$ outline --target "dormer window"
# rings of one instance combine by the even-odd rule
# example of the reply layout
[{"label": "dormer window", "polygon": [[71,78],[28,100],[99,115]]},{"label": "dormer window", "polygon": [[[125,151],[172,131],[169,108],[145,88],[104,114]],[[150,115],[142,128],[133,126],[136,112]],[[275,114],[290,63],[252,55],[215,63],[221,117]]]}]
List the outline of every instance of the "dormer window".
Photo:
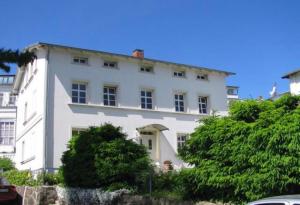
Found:
[{"label": "dormer window", "polygon": [[104,61],[103,66],[103,67],[113,69],[117,69],[117,62],[111,61]]},{"label": "dormer window", "polygon": [[154,70],[152,66],[141,66],[140,69],[141,72],[152,73],[153,73]]},{"label": "dormer window", "polygon": [[208,75],[206,74],[197,74],[196,79],[199,80],[208,80]]},{"label": "dormer window", "polygon": [[73,63],[77,64],[81,64],[86,65],[88,64],[88,58],[84,57],[73,57]]},{"label": "dormer window", "polygon": [[174,78],[175,77],[185,78],[186,74],[185,76],[185,71],[174,71],[173,74]]}]

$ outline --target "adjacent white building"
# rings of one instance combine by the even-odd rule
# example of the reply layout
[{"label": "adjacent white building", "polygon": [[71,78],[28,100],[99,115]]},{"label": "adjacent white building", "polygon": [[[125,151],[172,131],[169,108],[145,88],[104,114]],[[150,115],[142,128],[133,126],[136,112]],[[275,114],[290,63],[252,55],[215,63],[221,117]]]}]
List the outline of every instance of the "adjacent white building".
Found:
[{"label": "adjacent white building", "polygon": [[226,77],[234,73],[225,71],[144,58],[143,50],[135,50],[131,56],[43,43],[39,43],[28,47],[38,55],[35,62],[19,69],[17,73],[13,91],[18,94],[17,107],[16,162],[17,168],[24,169],[39,170],[43,169],[50,170],[57,169],[61,164],[60,160],[69,140],[74,133],[92,126],[96,126],[109,122],[116,126],[121,126],[129,138],[145,145],[149,151],[151,157],[156,164],[162,165],[164,161],[170,160],[176,169],[185,165],[176,155],[178,148],[183,145],[185,141],[198,124],[199,119],[207,116],[213,112],[223,115],[227,114],[227,100]]},{"label": "adjacent white building", "polygon": [[281,77],[284,79],[289,79],[290,93],[293,95],[299,95],[300,93],[300,69],[293,71],[288,73]]},{"label": "adjacent white building", "polygon": [[227,101],[228,105],[232,102],[238,100],[239,100],[239,96],[238,92],[239,88],[238,86],[230,86],[232,85],[228,86],[230,85],[226,86],[227,90]]},{"label": "adjacent white building", "polygon": [[14,81],[15,76],[13,75],[0,75],[0,157],[7,157],[13,160],[14,160],[15,150],[15,134],[16,112],[16,108],[15,104],[16,96],[12,93],[12,89]]}]

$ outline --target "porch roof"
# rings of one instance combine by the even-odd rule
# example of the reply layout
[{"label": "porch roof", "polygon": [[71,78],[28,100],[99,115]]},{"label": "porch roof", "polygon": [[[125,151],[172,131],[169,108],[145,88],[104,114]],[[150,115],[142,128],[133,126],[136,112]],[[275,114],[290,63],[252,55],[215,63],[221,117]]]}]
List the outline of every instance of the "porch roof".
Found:
[{"label": "porch roof", "polygon": [[157,124],[151,124],[144,126],[143,126],[135,129],[138,131],[140,131],[150,129],[156,129],[160,131],[163,131],[168,130],[170,129],[164,126],[165,125]]}]

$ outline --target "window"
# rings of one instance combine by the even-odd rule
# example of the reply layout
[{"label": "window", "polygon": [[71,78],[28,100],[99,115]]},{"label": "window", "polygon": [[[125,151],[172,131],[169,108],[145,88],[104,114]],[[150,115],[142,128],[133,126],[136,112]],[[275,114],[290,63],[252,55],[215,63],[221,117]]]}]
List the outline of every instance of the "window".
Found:
[{"label": "window", "polygon": [[117,62],[109,61],[104,61],[103,66],[104,67],[108,68],[112,68],[116,69],[117,67]]},{"label": "window", "polygon": [[0,106],[3,106],[3,98],[4,94],[2,93],[0,93]]},{"label": "window", "polygon": [[88,58],[84,57],[74,57],[73,59],[73,63],[78,64],[83,64],[87,65],[88,63]]},{"label": "window", "polygon": [[152,66],[144,66],[140,67],[140,70],[141,72],[152,73],[154,72],[154,70]]},{"label": "window", "polygon": [[205,97],[199,96],[198,100],[199,106],[199,113],[203,114],[207,114],[207,97]]},{"label": "window", "polygon": [[82,132],[86,130],[85,128],[72,128],[72,136],[78,135]]},{"label": "window", "polygon": [[10,106],[14,106],[15,105],[16,97],[14,94],[10,94],[9,96],[9,100],[8,105]]},{"label": "window", "polygon": [[233,88],[228,88],[227,90],[227,94],[230,95],[238,95],[238,90]]},{"label": "window", "polygon": [[196,79],[201,80],[208,80],[208,75],[206,74],[197,74]]},{"label": "window", "polygon": [[80,103],[85,104],[87,102],[86,98],[87,90],[86,92],[87,88],[87,84],[83,83],[73,83],[72,86],[72,102],[75,103]]},{"label": "window", "polygon": [[13,145],[14,143],[14,134],[15,136],[14,127],[14,122],[8,121],[3,121],[1,122],[0,123],[0,144],[3,145]]},{"label": "window", "polygon": [[148,149],[151,150],[152,150],[152,140],[150,138],[148,141]]},{"label": "window", "polygon": [[103,91],[103,93],[104,105],[109,106],[116,106],[116,92],[117,88],[115,87],[108,86],[104,86]]},{"label": "window", "polygon": [[25,159],[25,141],[22,141],[22,155],[21,158],[23,162]]},{"label": "window", "polygon": [[184,94],[175,94],[175,111],[178,112],[185,112],[184,99]]},{"label": "window", "polygon": [[153,108],[153,104],[152,95],[153,95],[152,91],[146,90],[142,90],[141,93],[141,108],[144,109],[151,109]]},{"label": "window", "polygon": [[183,78],[185,77],[185,71],[174,71],[173,76]]},{"label": "window", "polygon": [[177,149],[181,149],[185,143],[188,138],[188,134],[178,134],[177,137]]},{"label": "window", "polygon": [[27,118],[28,105],[27,101],[24,106],[24,122],[26,122]]}]

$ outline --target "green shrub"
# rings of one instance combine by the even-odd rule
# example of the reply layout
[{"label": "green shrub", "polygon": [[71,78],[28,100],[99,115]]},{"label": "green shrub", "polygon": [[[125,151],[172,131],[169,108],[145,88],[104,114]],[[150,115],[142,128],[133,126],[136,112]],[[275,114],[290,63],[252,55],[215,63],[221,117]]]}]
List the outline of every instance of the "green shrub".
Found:
[{"label": "green shrub", "polygon": [[62,184],[63,182],[63,180],[61,172],[55,173],[46,173],[44,172],[42,173],[37,176],[37,180],[39,184],[50,185],[55,185]]},{"label": "green shrub", "polygon": [[7,171],[15,169],[14,163],[13,163],[11,159],[4,157],[0,157],[0,169],[3,169],[3,171]]},{"label": "green shrub", "polygon": [[3,173],[3,177],[5,177],[10,183],[11,184],[21,186],[35,186],[39,185],[38,181],[34,179],[31,173],[32,172],[26,171],[11,170]]},{"label": "green shrub", "polygon": [[182,159],[195,166],[192,170],[183,170],[180,176],[186,195],[191,198],[210,199],[241,202],[254,200],[260,198],[275,195],[300,193],[300,125],[300,109],[299,105],[300,97],[287,95],[274,102],[270,101],[246,101],[234,103],[231,108],[229,117],[211,117],[204,120],[202,125],[197,128],[185,145],[179,152]]},{"label": "green shrub", "polygon": [[121,127],[115,127],[110,124],[106,124],[99,127],[91,127],[86,131],[81,132],[79,135],[73,136],[68,145],[68,150],[62,155],[62,165],[61,169],[65,185],[73,187],[80,187],[89,188],[102,187],[111,189],[115,187],[120,188],[120,185],[124,185],[124,188],[132,187],[132,189],[138,189],[142,187],[145,182],[144,177],[151,169],[149,157],[145,147],[134,142],[126,139],[126,135],[121,132]]}]

